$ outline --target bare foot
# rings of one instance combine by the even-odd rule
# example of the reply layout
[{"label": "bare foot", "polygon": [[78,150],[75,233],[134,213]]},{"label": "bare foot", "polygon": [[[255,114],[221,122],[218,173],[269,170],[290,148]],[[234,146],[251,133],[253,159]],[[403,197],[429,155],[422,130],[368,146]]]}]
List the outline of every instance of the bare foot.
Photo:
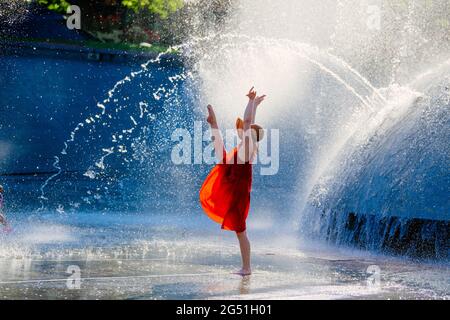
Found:
[{"label": "bare foot", "polygon": [[243,276],[247,276],[251,275],[251,270],[249,269],[241,269],[238,271],[232,273],[235,274]]}]

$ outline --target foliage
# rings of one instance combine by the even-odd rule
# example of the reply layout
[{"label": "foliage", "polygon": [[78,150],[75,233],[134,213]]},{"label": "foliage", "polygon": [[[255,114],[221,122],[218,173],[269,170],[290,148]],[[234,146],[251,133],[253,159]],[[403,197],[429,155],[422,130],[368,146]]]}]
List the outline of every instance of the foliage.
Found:
[{"label": "foliage", "polygon": [[[133,10],[136,12],[147,9],[151,13],[155,14],[164,19],[168,17],[172,13],[176,11],[184,6],[184,0],[121,0],[121,4],[125,7]],[[37,0],[38,4],[45,6],[49,9],[61,13],[66,13],[67,7],[71,4],[65,0]]]},{"label": "foliage", "polygon": [[70,3],[64,0],[37,0],[38,4],[45,6],[50,10],[65,14]]},{"label": "foliage", "polygon": [[183,7],[185,1],[181,0],[122,0],[122,5],[128,8],[133,9],[136,13],[142,9],[148,9],[152,13],[159,15],[161,18],[165,19],[172,13]]}]

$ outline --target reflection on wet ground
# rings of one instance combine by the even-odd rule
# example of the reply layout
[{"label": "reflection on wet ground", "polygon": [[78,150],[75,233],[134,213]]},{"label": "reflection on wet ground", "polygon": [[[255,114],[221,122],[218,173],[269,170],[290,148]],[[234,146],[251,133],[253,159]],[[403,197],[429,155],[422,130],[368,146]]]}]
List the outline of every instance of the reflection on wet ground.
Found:
[{"label": "reflection on wet ground", "polygon": [[[450,273],[448,265],[410,261],[406,259],[391,258],[354,252],[345,252],[330,248],[298,248],[294,239],[278,239],[262,230],[249,230],[252,237],[254,274],[245,278],[231,273],[239,268],[240,258],[237,244],[232,233],[224,233],[212,226],[206,228],[201,237],[188,222],[175,224],[169,221],[167,228],[145,222],[122,224],[103,223],[103,226],[79,223],[75,226],[60,220],[58,225],[43,222],[19,229],[7,238],[3,237],[4,245],[0,252],[0,298],[5,299],[266,299],[412,299],[449,299]],[[116,241],[104,239],[113,239],[116,234]],[[102,220],[97,216],[96,221]]]}]

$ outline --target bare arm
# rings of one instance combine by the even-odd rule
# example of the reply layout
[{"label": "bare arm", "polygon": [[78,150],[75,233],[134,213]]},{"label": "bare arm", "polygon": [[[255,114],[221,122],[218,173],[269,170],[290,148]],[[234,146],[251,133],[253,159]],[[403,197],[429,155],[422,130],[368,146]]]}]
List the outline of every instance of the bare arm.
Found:
[{"label": "bare arm", "polygon": [[242,141],[239,147],[238,152],[238,156],[241,162],[246,162],[250,161],[254,153],[256,146],[257,141],[253,141],[251,129],[251,125],[255,123],[256,112],[258,105],[265,99],[265,95],[258,97],[252,87],[247,95],[249,100],[244,113],[243,135]]},{"label": "bare arm", "polygon": [[217,123],[216,117],[212,105],[207,105],[208,113],[207,121],[210,125],[211,129],[211,139],[213,140],[214,144],[215,154],[220,164],[221,162],[222,164],[225,151],[225,149],[223,139]]},{"label": "bare arm", "polygon": [[261,96],[257,96],[254,100],[252,115],[252,124],[254,124],[255,123],[256,113],[257,110],[259,105],[263,102],[266,96],[267,95],[263,95]]},{"label": "bare arm", "polygon": [[244,112],[244,120],[243,118],[244,124],[244,128],[243,126],[244,132],[245,132],[251,128],[251,124],[255,123],[254,122],[255,114],[255,110],[254,99],[253,99],[249,97],[249,100]]}]

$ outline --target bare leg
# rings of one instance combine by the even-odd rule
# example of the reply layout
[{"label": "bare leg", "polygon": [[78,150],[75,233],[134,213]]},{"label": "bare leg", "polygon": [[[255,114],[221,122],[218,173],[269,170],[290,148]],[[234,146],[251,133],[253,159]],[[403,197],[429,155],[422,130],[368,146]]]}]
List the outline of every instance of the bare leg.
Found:
[{"label": "bare leg", "polygon": [[250,243],[246,233],[246,231],[239,233],[237,232],[236,234],[239,241],[242,260],[242,269],[237,273],[243,276],[252,274],[251,273],[250,260],[250,251],[251,253]]}]

